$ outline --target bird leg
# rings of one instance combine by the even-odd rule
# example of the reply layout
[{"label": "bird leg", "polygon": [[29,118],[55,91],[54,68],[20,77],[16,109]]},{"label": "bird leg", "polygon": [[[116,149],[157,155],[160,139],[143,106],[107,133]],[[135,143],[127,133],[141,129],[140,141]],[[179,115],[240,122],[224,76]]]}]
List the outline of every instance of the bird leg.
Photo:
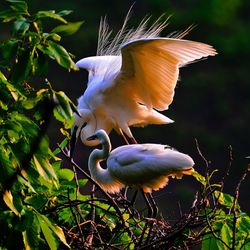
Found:
[{"label": "bird leg", "polygon": [[130,139],[132,142],[132,144],[138,144],[138,143],[134,137],[130,137]]},{"label": "bird leg", "polygon": [[142,195],[145,201],[148,208],[148,217],[151,218],[152,218],[152,216],[154,213],[153,209],[151,205],[147,196],[143,190],[144,189],[141,189]]},{"label": "bird leg", "polygon": [[127,145],[129,145],[129,143],[123,132],[121,128],[118,129],[120,135],[121,135]]},{"label": "bird leg", "polygon": [[76,145],[77,139],[77,135],[76,137],[78,127],[75,126],[73,129],[72,135],[71,136],[70,143],[69,148],[70,146],[69,151],[69,156],[71,160],[73,157],[73,153]]},{"label": "bird leg", "polygon": [[130,202],[131,206],[134,206],[136,198],[138,193],[138,189],[135,190],[137,191],[135,191],[133,196]]},{"label": "bird leg", "polygon": [[[129,145],[129,143],[123,132],[121,128],[118,129],[120,135],[121,135],[127,145]],[[126,200],[127,198],[127,193],[128,187],[125,187],[124,194],[123,195]]]},{"label": "bird leg", "polygon": [[152,218],[156,218],[156,217],[158,213],[158,208],[153,197],[151,193],[148,193],[148,195],[150,202],[151,202],[153,211]]},{"label": "bird leg", "polygon": [[[118,129],[120,135],[121,135],[127,145],[131,144],[129,143],[121,128]],[[123,195],[125,199],[127,199],[127,195],[128,187],[125,187],[124,193]],[[132,144],[138,144],[134,137],[132,137],[134,136],[130,137],[130,139],[132,142]],[[133,204],[134,203],[137,193],[137,191],[134,196],[136,196],[132,198],[134,198]]]},{"label": "bird leg", "polygon": [[124,199],[127,200],[127,197],[128,187],[125,187],[123,195]]}]

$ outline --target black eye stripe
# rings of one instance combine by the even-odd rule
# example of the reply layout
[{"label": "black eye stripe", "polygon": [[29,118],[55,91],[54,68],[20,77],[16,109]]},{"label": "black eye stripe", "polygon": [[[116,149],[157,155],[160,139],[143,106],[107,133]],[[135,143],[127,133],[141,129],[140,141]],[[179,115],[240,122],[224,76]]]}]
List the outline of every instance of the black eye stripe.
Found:
[{"label": "black eye stripe", "polygon": [[82,125],[80,130],[82,130],[87,124],[87,122],[84,122],[83,125]]}]

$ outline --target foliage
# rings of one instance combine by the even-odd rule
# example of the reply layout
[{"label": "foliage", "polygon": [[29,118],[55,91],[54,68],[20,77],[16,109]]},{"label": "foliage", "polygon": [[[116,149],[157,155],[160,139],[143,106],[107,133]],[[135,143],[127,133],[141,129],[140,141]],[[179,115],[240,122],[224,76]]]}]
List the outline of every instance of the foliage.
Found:
[{"label": "foliage", "polygon": [[60,43],[61,36],[55,32],[45,32],[43,24],[45,19],[52,19],[64,24],[53,28],[60,33],[64,32],[73,33],[77,31],[82,23],[68,23],[64,17],[70,11],[64,11],[57,13],[53,11],[39,11],[34,14],[29,13],[27,3],[20,0],[6,0],[6,9],[0,12],[2,23],[11,23],[11,37],[0,44],[1,55],[0,64],[0,160],[1,175],[0,180],[1,200],[0,217],[1,223],[0,244],[1,248],[16,249],[17,244],[20,248],[31,249],[43,248],[48,245],[50,249],[57,249],[60,244],[69,247],[62,229],[48,215],[47,209],[55,203],[59,193],[63,194],[65,190],[65,170],[60,169],[61,160],[52,153],[49,147],[49,141],[45,133],[53,114],[55,118],[62,122],[65,129],[72,126],[74,105],[64,93],[54,91],[48,82],[36,92],[30,82],[33,77],[46,75],[50,59],[54,60],[63,67],[69,70],[77,69],[70,55]]},{"label": "foliage", "polygon": [[[61,35],[72,35],[80,28],[83,22],[69,22],[64,18],[72,12],[68,10],[58,12],[52,11],[39,11],[34,14],[30,13],[26,2],[21,0],[6,0],[6,9],[0,12],[1,25],[11,24],[11,36],[0,44],[1,55],[0,62],[0,185],[1,196],[0,201],[0,249],[7,249],[46,249],[92,249],[96,248],[105,249],[132,249],[136,248],[147,249],[178,249],[195,245],[201,243],[202,249],[246,249],[249,242],[249,235],[248,231],[250,219],[241,209],[238,203],[239,190],[242,177],[233,196],[223,192],[224,179],[221,183],[211,183],[214,173],[207,170],[204,177],[194,171],[194,176],[200,184],[200,190],[196,195],[192,206],[189,211],[176,222],[171,224],[163,218],[147,218],[144,212],[137,209],[121,194],[112,197],[103,191],[100,186],[69,157],[66,147],[69,137],[67,130],[72,126],[75,107],[71,100],[61,91],[55,91],[47,79],[44,84],[40,78],[46,76],[51,60],[68,70],[77,70],[71,55],[60,43]],[[51,119],[56,119],[62,123],[61,132],[67,137],[53,153],[49,146],[49,139],[46,132]],[[93,189],[86,195],[81,194],[80,187],[86,186]],[[63,160],[58,156],[61,152],[64,156],[64,164],[68,163],[73,170],[62,168]],[[46,20],[57,25],[48,32],[46,28]],[[83,173],[84,179],[78,179],[77,172]]]},{"label": "foliage", "polygon": [[245,172],[238,184],[235,191],[235,197],[223,192],[222,191],[225,182],[223,181],[219,184],[210,184],[211,176],[212,178],[213,172],[209,177],[208,175],[206,180],[203,176],[203,178],[196,172],[194,176],[202,183],[203,187],[202,191],[200,195],[203,197],[200,201],[201,202],[198,206],[205,204],[202,209],[198,212],[198,216],[204,219],[204,225],[201,232],[204,234],[202,242],[202,250],[211,249],[221,250],[224,249],[248,249],[250,242],[249,228],[250,224],[250,217],[245,213],[241,209],[238,203],[239,191],[241,183],[245,178],[248,172]]}]

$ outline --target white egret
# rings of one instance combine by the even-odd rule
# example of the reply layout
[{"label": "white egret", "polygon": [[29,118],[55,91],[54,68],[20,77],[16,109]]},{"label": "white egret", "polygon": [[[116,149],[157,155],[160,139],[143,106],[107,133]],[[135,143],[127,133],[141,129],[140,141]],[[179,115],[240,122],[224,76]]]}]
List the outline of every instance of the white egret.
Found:
[{"label": "white egret", "polygon": [[173,121],[157,111],[167,110],[173,99],[175,89],[179,74],[179,68],[204,57],[213,56],[217,54],[215,50],[212,46],[202,43],[181,39],[189,30],[171,36],[166,38],[160,36],[160,32],[167,26],[167,20],[161,23],[158,19],[148,30],[146,28],[149,18],[143,20],[137,29],[127,29],[128,16],[127,16],[121,29],[112,41],[109,40],[111,32],[109,30],[105,20],[101,20],[98,41],[97,56],[89,57],[79,60],[76,65],[87,70],[89,74],[87,87],[84,93],[78,100],[78,109],[81,116],[75,115],[75,121],[76,137],[80,134],[82,142],[87,145],[92,146],[96,145],[99,141],[86,141],[88,137],[99,129],[104,129],[108,134],[113,128],[125,138],[124,133],[130,138],[132,142],[137,143],[130,130],[129,126],[144,126],[150,124],[165,124],[173,122]]},{"label": "white egret", "polygon": [[[90,155],[88,162],[88,167],[92,178],[106,191],[110,193],[117,193],[123,188],[127,186],[142,190],[146,193],[151,193],[152,190],[158,190],[162,188],[167,184],[170,177],[182,178],[182,174],[192,174],[194,162],[190,156],[177,151],[166,145],[156,144],[137,144],[121,146],[111,151],[111,145],[110,140],[107,134],[104,130],[98,130],[95,134],[86,140],[98,140],[102,145],[102,149],[94,149]],[[102,168],[100,163],[106,159],[106,169]]]}]

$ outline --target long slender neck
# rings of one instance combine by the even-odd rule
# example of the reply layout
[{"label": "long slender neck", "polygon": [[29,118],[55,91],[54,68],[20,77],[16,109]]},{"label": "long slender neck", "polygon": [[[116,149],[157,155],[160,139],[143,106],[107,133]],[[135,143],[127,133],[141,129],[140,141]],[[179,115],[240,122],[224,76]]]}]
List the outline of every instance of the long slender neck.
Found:
[{"label": "long slender neck", "polygon": [[108,170],[109,169],[104,169],[100,166],[100,162],[106,159],[107,159],[108,156],[111,150],[111,146],[109,141],[104,141],[106,142],[102,143],[102,149],[94,149],[90,155],[88,162],[88,166],[91,176],[100,184],[107,184],[110,180],[110,174]]}]

